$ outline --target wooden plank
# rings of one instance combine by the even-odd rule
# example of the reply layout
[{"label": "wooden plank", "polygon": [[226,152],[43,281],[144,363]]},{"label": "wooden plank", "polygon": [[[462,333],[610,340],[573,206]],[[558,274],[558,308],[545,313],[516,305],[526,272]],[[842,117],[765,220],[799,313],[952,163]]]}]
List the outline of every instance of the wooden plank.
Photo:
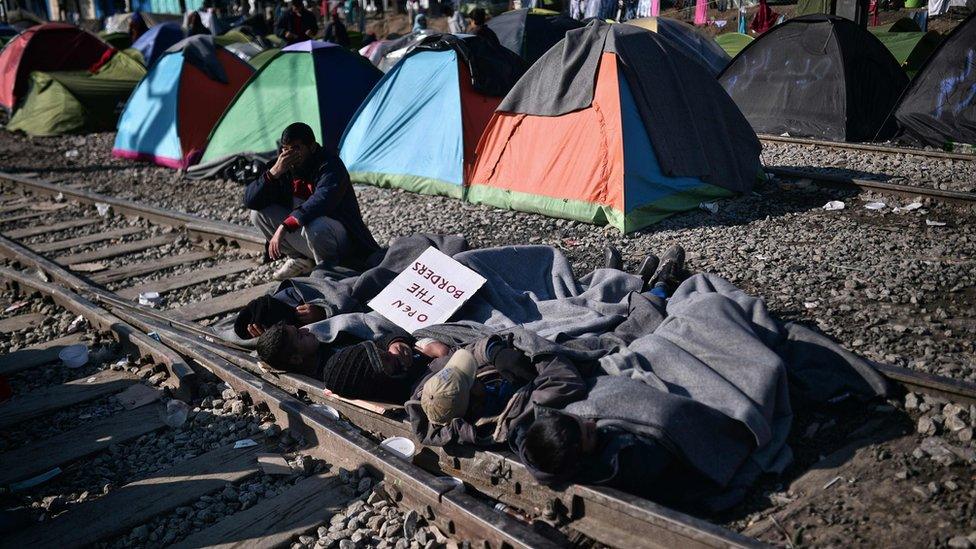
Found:
[{"label": "wooden plank", "polygon": [[58,360],[58,354],[64,347],[81,342],[84,334],[78,333],[66,336],[0,356],[0,375],[8,376],[15,373],[32,368]]},{"label": "wooden plank", "polygon": [[54,252],[63,250],[78,246],[85,245],[118,238],[144,231],[145,227],[124,227],[124,228],[107,231],[85,236],[34,245],[30,247],[36,252],[41,253]]},{"label": "wooden plank", "polygon": [[212,254],[206,251],[200,251],[176,255],[161,259],[149,260],[119,267],[100,273],[90,278],[94,283],[105,284],[129,278],[141,276],[165,269],[209,258]]},{"label": "wooden plank", "polygon": [[70,265],[89,262],[116,257],[165,245],[175,241],[177,235],[173,234],[169,234],[146,239],[129,242],[122,244],[115,244],[109,245],[100,249],[80,253],[56,256],[54,260],[63,265]]},{"label": "wooden plank", "polygon": [[82,425],[76,428],[46,439],[39,440],[0,455],[0,485],[29,478],[103,450],[112,444],[118,444],[143,435],[165,426],[161,418],[161,410],[159,406],[146,406],[130,411],[123,411]]},{"label": "wooden plank", "polygon": [[103,370],[91,376],[51,387],[47,387],[13,397],[10,401],[0,405],[0,428],[12,425],[68,407],[122,391],[132,384],[138,382],[138,377],[134,374],[124,371]]},{"label": "wooden plank", "polygon": [[185,305],[180,306],[178,310],[172,311],[173,316],[183,320],[194,321],[241,309],[250,301],[267,293],[270,289],[279,283],[271,282],[245,289],[224,294],[217,297]]},{"label": "wooden plank", "polygon": [[71,220],[50,225],[31,227],[3,232],[4,236],[13,239],[18,239],[75,228],[101,223],[101,219],[84,218],[83,219]]},{"label": "wooden plank", "polygon": [[191,286],[204,282],[257,268],[259,263],[252,259],[244,259],[194,271],[188,274],[179,274],[123,289],[116,292],[120,297],[128,299],[136,299],[140,293],[152,291],[162,294],[166,292]]},{"label": "wooden plank", "polygon": [[284,546],[295,536],[302,534],[319,525],[339,511],[350,498],[341,488],[343,484],[336,474],[319,474],[302,480],[283,493],[268,499],[244,511],[229,516],[212,526],[190,536],[174,546],[183,549],[203,547],[236,548],[258,548]]},{"label": "wooden plank", "polygon": [[0,220],[0,224],[12,223],[20,221],[29,220],[48,215],[51,212],[45,211],[30,211],[32,212],[25,213],[4,218]]},{"label": "wooden plank", "polygon": [[0,206],[0,213],[6,213],[23,209],[29,207],[29,203],[26,199],[12,203]]},{"label": "wooden plank", "polygon": [[71,507],[66,512],[52,520],[37,524],[28,529],[5,536],[4,545],[12,547],[57,547],[61,549],[90,546],[99,541],[128,532],[132,528],[177,507],[195,502],[201,496],[221,489],[229,484],[245,480],[258,472],[255,454],[260,452],[260,446],[241,449],[225,446],[159,472],[148,478],[121,487],[101,498]]},{"label": "wooden plank", "polygon": [[40,313],[29,313],[2,319],[0,319],[0,333],[9,333],[40,325],[47,316]]}]

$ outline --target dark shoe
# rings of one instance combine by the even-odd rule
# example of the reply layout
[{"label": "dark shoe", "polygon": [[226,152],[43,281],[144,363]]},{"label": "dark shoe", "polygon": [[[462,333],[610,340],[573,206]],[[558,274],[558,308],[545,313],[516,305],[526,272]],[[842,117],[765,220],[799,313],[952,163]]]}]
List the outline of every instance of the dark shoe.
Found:
[{"label": "dark shoe", "polygon": [[604,249],[604,267],[612,269],[622,270],[623,266],[623,261],[619,250],[611,246],[609,246]]},{"label": "dark shoe", "polygon": [[659,264],[659,260],[657,256],[653,254],[649,254],[643,261],[638,269],[637,274],[642,279],[642,291],[646,291],[650,288],[648,284],[657,269]]},{"label": "dark shoe", "polygon": [[685,258],[685,250],[679,245],[674,245],[667,250],[662,258],[660,265],[656,272],[649,282],[648,288],[654,288],[659,282],[664,284],[666,294],[670,296],[680,284],[687,276],[684,266]]}]

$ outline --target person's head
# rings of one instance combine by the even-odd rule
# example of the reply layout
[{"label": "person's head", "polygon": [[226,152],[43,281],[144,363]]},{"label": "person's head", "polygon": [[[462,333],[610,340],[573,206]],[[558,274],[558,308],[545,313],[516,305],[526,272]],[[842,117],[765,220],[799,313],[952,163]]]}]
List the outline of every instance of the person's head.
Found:
[{"label": "person's head", "polygon": [[325,364],[322,373],[322,381],[329,390],[341,396],[349,398],[358,398],[375,399],[377,394],[386,388],[382,386],[384,381],[384,368],[381,351],[373,341],[365,341],[360,343],[346,347],[336,352]]},{"label": "person's head", "polygon": [[461,349],[455,351],[445,366],[426,381],[423,386],[420,400],[422,409],[430,422],[439,425],[444,425],[456,418],[463,417],[468,410],[472,387],[475,383],[477,364],[473,355],[467,350]]},{"label": "person's head", "polygon": [[269,295],[265,295],[251,301],[239,312],[234,325],[234,330],[237,336],[243,339],[251,339],[247,329],[249,325],[254,324],[266,329],[280,322],[292,325],[297,325],[298,321],[295,308]]},{"label": "person's head", "polygon": [[279,143],[282,152],[291,151],[295,151],[302,162],[306,161],[316,149],[318,145],[315,139],[314,133],[310,126],[301,122],[295,122],[286,127],[282,132]]},{"label": "person's head", "polygon": [[426,15],[422,14],[418,14],[415,16],[413,29],[414,31],[427,29],[427,19]]},{"label": "person's head", "polygon": [[550,478],[566,480],[575,472],[584,456],[592,452],[595,446],[595,422],[571,414],[561,413],[539,413],[523,437],[519,450],[523,463],[532,470],[539,472]]},{"label": "person's head", "polygon": [[315,356],[320,344],[317,338],[306,329],[279,322],[266,330],[258,339],[257,344],[258,355],[264,362],[277,369],[295,372],[302,372],[308,361]]},{"label": "person's head", "polygon": [[333,21],[338,22],[336,23],[341,22],[340,19],[340,11],[338,6],[334,6],[331,11],[331,14]]},{"label": "person's head", "polygon": [[454,13],[454,7],[449,4],[443,4],[441,10],[442,8],[442,13],[447,17],[452,17]]},{"label": "person's head", "polygon": [[303,7],[303,3],[302,0],[290,0],[289,5],[290,10],[295,13],[300,13]]},{"label": "person's head", "polygon": [[480,26],[484,25],[486,21],[487,17],[486,13],[484,9],[479,7],[474,9],[469,12],[468,17],[473,21],[475,25]]}]

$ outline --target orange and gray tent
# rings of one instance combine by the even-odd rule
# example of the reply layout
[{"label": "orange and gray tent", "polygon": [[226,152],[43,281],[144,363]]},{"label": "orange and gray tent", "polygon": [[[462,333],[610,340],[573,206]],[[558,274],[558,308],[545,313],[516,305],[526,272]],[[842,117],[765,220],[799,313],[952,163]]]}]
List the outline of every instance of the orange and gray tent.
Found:
[{"label": "orange and gray tent", "polygon": [[478,141],[494,110],[524,70],[524,62],[512,52],[478,36],[430,35],[413,49],[378,82],[347,126],[340,145],[340,154],[354,182],[455,197],[462,197]]},{"label": "orange and gray tent", "polygon": [[18,101],[26,94],[32,71],[62,71],[87,69],[98,63],[113,48],[94,35],[72,25],[57,23],[50,23],[29,28],[11,40],[0,52],[0,106],[9,111],[14,109]]},{"label": "orange and gray tent", "polygon": [[760,143],[743,115],[708,71],[667,39],[631,25],[608,24],[596,20],[571,32],[528,70],[499,106],[479,144],[476,163],[466,194],[468,201],[617,227],[625,232],[641,229],[677,212],[696,208],[700,202],[750,191],[760,172]]},{"label": "orange and gray tent", "polygon": [[691,25],[682,21],[664,17],[646,17],[632,20],[625,22],[663,35],[688,54],[703,64],[715,78],[732,61],[728,53],[712,39],[699,32]]}]

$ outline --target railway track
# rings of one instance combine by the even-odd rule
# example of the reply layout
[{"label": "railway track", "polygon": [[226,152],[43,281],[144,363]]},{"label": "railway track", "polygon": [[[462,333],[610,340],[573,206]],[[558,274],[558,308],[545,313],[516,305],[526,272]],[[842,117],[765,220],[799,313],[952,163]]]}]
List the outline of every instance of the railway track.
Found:
[{"label": "railway track", "polygon": [[[410,463],[393,456],[376,442],[388,436],[410,436],[402,409],[336,398],[313,378],[268,372],[252,355],[207,337],[203,322],[233,312],[268,288],[259,284],[163,311],[132,302],[144,290],[171,292],[232,277],[255,267],[254,258],[241,257],[261,251],[263,240],[254,230],[21,177],[2,175],[2,180],[21,194],[0,195],[4,220],[0,227],[0,254],[12,263],[0,271],[0,277],[28,291],[41,292],[102,330],[111,330],[122,346],[135,348],[152,372],[167,374],[166,386],[174,396],[191,400],[204,377],[214,376],[308,443],[302,450],[335,466],[353,470],[363,467],[376,479],[381,479],[389,501],[405,509],[413,509],[445,534],[458,539],[487,542],[489,546],[542,546],[574,542],[579,534],[603,544],[618,547],[752,547],[764,545],[758,539],[738,534],[715,524],[615,490],[574,485],[558,492],[536,484],[519,462],[505,452],[460,453],[439,448],[426,448]],[[20,539],[50,539],[51,532],[87,532],[86,542],[103,541],[150,517],[179,507],[187,501],[153,497],[137,479],[125,494],[129,499],[97,499],[73,509]],[[137,216],[148,223],[181,232],[194,242],[169,259],[111,263],[160,245],[160,236],[117,243],[119,227],[99,227],[118,215]],[[906,389],[962,403],[976,403],[976,385],[879,364],[887,378]],[[247,536],[281,544],[330,520],[327,513],[301,518],[294,528],[277,527],[269,533],[267,523],[233,515],[209,528],[210,542],[223,534],[240,541],[242,528],[254,524]],[[100,219],[90,208],[76,210],[77,217],[34,227],[7,229],[10,218],[21,224],[43,218],[30,209],[50,197],[82,205],[108,206],[115,215]],[[117,519],[108,511],[133,498],[159,500],[166,509],[152,508],[121,525],[105,527]],[[496,500],[521,511],[523,517],[543,519],[532,525],[491,508]],[[312,405],[325,403],[339,411],[347,423],[335,421]],[[95,226],[87,237],[72,237],[55,231]],[[268,516],[285,513],[271,498],[261,509]],[[69,452],[51,452],[61,466],[78,460]],[[474,493],[458,491],[445,475],[461,478]],[[168,270],[202,262],[213,264],[170,275]],[[302,501],[298,483],[283,493]],[[69,253],[81,238],[92,250]],[[106,435],[88,428],[97,442]],[[67,216],[70,206],[57,209],[58,216]],[[769,528],[746,531],[758,537]],[[87,270],[96,262],[104,262],[97,271]],[[95,444],[86,455],[104,450]],[[319,482],[335,483],[326,473]]]},{"label": "railway track", "polygon": [[782,143],[834,148],[891,154],[907,154],[936,159],[958,160],[971,161],[976,160],[976,154],[929,150],[924,149],[863,143],[853,143],[793,137],[759,134],[760,141],[776,143]]}]

